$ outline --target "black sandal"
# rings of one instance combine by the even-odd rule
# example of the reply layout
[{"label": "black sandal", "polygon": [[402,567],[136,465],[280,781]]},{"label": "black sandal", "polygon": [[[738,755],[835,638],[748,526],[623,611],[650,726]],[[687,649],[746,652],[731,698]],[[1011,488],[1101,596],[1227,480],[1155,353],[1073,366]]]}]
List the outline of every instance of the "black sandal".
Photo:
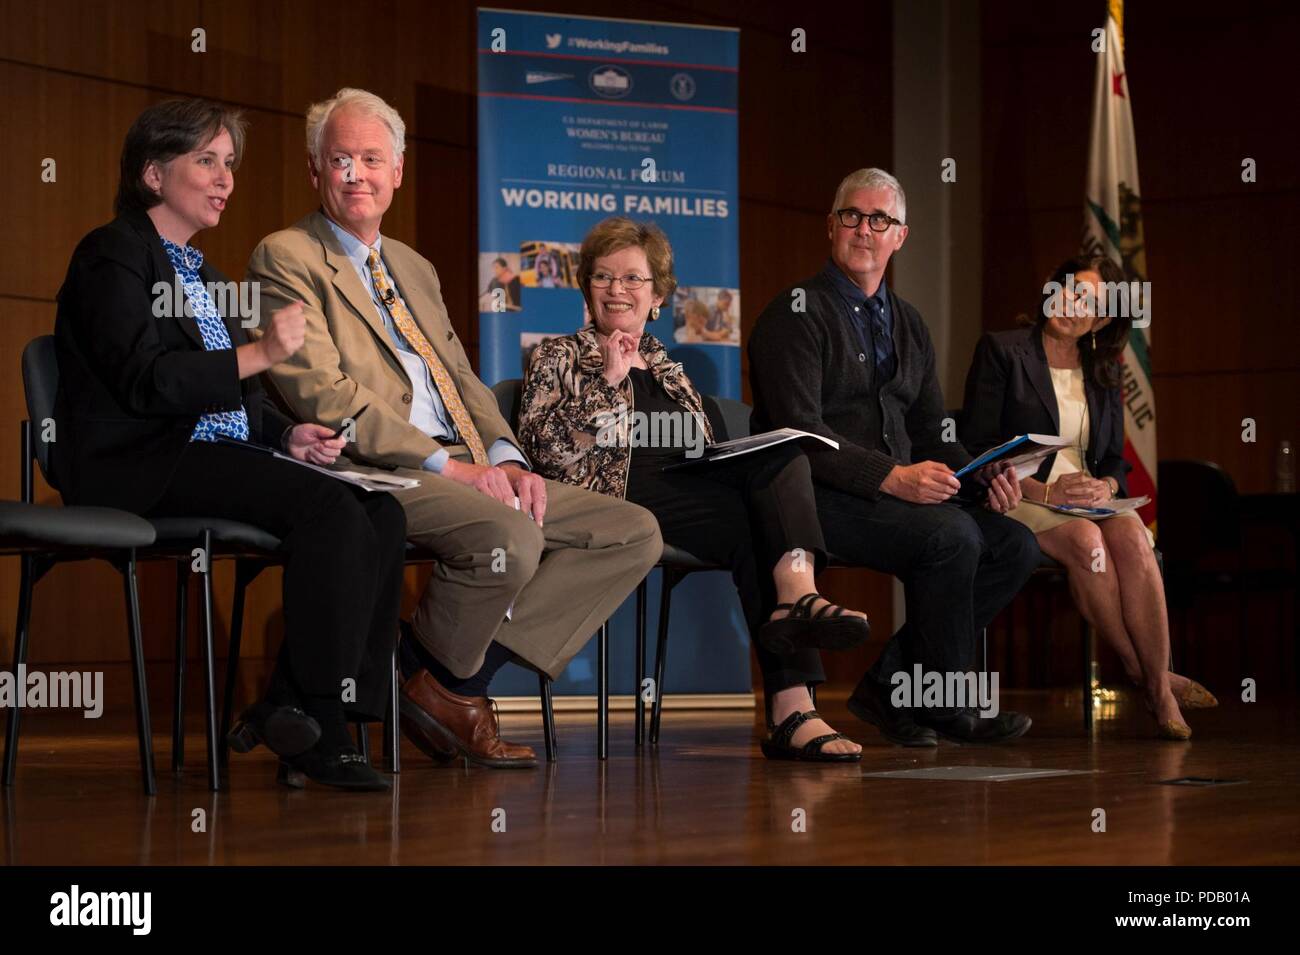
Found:
[{"label": "black sandal", "polygon": [[845,613],[844,608],[829,602],[813,614],[811,608],[818,600],[827,599],[816,593],[802,595],[794,604],[778,603],[774,609],[790,611],[786,617],[766,622],[758,632],[759,642],[772,653],[785,654],[801,649],[847,650],[858,646],[867,640],[870,634],[869,624],[865,618]]},{"label": "black sandal", "polygon": [[838,732],[818,736],[799,746],[793,746],[790,742],[798,728],[807,721],[821,719],[816,709],[804,712],[795,712],[785,719],[780,726],[773,729],[769,722],[770,738],[761,742],[762,752],[767,759],[821,762],[855,762],[861,760],[861,753],[824,753],[821,748],[827,743],[839,739],[849,740],[847,736]]}]

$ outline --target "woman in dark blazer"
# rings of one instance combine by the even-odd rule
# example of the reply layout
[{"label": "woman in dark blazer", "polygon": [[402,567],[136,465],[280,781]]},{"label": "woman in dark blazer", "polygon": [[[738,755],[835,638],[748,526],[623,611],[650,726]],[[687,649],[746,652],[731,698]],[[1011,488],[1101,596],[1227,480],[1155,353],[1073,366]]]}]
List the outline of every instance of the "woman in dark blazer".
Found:
[{"label": "woman in dark blazer", "polygon": [[1170,648],[1164,591],[1151,536],[1134,510],[1098,522],[1051,511],[1035,502],[1097,506],[1127,495],[1120,363],[1132,320],[1124,315],[1106,315],[1104,283],[1124,282],[1123,272],[1110,259],[1069,259],[1049,279],[1030,327],[982,336],[966,381],[961,438],[970,452],[977,455],[1018,434],[1041,433],[1071,438],[1071,445],[1045,459],[1034,477],[1022,479],[1023,501],[1007,515],[1033,529],[1043,552],[1066,566],[1071,592],[1082,615],[1117,652],[1131,681],[1143,688],[1163,738],[1185,740],[1191,735],[1179,709],[1218,705],[1216,699],[1198,683],[1168,671]]},{"label": "woman in dark blazer", "polygon": [[267,399],[257,376],[290,355],[303,343],[304,320],[297,304],[273,313],[259,342],[250,342],[241,316],[223,278],[189,242],[194,233],[217,225],[234,185],[233,173],[242,152],[244,123],[238,114],[213,103],[177,100],[153,105],[138,118],[125,138],[115,220],[87,234],[73,254],[59,297],[55,332],[60,376],[52,464],[66,504],[116,506],[148,517],[195,516],[231,519],[261,527],[283,540],[285,639],[265,698],[244,714],[229,741],[241,753],[263,742],[281,757],[280,780],[301,788],[304,776],[338,788],[382,790],[390,787],[355,750],[347,721],[381,719],[388,692],[400,597],[405,531],[404,509],[388,494],[369,494],[300,466],[230,442],[260,443],[317,466],[333,463],[345,442],[317,424],[293,424]]},{"label": "woman in dark blazer", "polygon": [[[847,649],[864,641],[870,632],[864,615],[837,607],[816,592],[815,571],[827,560],[807,459],[793,443],[689,470],[664,473],[664,465],[681,459],[688,424],[701,445],[715,440],[701,397],[682,367],[646,329],[675,291],[671,246],[659,228],[620,217],[603,220],[588,233],[581,247],[577,278],[593,322],[575,334],[543,342],[532,354],[527,371],[518,430],[522,447],[540,473],[549,478],[633,501],[654,513],[666,542],[731,569],[763,673],[770,737],[761,744],[767,758],[831,762],[859,761],[862,747],[830,729],[813,707],[808,688],[824,679],[817,648]],[[679,423],[677,444],[636,440],[641,427],[654,421]]]}]

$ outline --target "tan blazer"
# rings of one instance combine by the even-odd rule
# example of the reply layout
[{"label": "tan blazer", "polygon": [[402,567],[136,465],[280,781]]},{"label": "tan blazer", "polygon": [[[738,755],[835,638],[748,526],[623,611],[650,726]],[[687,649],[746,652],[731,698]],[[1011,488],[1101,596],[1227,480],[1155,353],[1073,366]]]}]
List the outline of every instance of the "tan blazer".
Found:
[{"label": "tan blazer", "polygon": [[[256,247],[249,261],[247,279],[259,282],[263,316],[296,300],[305,303],[306,340],[298,352],[266,373],[274,390],[298,419],[338,429],[345,418],[356,418],[355,439],[345,453],[368,464],[417,468],[443,445],[409,423],[413,387],[368,292],[341,247],[325,216],[317,210],[287,229],[269,235]],[[492,393],[474,373],[464,349],[452,329],[434,266],[410,247],[384,235],[383,259],[414,319],[447,368],[486,447],[502,438],[519,447]]]}]

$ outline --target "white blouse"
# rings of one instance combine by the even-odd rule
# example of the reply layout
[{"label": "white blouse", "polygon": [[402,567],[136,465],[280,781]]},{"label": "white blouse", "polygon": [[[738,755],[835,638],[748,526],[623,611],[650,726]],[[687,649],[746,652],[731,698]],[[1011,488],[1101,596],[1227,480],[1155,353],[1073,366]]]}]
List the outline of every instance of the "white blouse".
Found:
[{"label": "white blouse", "polygon": [[1058,406],[1060,436],[1069,440],[1071,444],[1057,453],[1047,483],[1051,483],[1066,474],[1085,470],[1083,462],[1083,450],[1088,446],[1089,434],[1088,412],[1082,368],[1061,368],[1049,367]]}]

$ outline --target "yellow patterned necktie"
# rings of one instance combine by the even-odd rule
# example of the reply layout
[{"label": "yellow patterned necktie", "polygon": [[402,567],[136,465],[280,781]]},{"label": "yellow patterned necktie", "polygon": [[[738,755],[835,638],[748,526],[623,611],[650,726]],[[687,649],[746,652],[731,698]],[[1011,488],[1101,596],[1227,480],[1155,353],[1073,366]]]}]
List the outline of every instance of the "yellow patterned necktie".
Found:
[{"label": "yellow patterned necktie", "polygon": [[411,347],[426,363],[443,402],[460,436],[469,448],[474,464],[489,465],[489,459],[480,436],[447,369],[417,325],[401,299],[391,288],[384,275],[377,250],[370,249],[368,262],[375,288],[398,329]]}]

